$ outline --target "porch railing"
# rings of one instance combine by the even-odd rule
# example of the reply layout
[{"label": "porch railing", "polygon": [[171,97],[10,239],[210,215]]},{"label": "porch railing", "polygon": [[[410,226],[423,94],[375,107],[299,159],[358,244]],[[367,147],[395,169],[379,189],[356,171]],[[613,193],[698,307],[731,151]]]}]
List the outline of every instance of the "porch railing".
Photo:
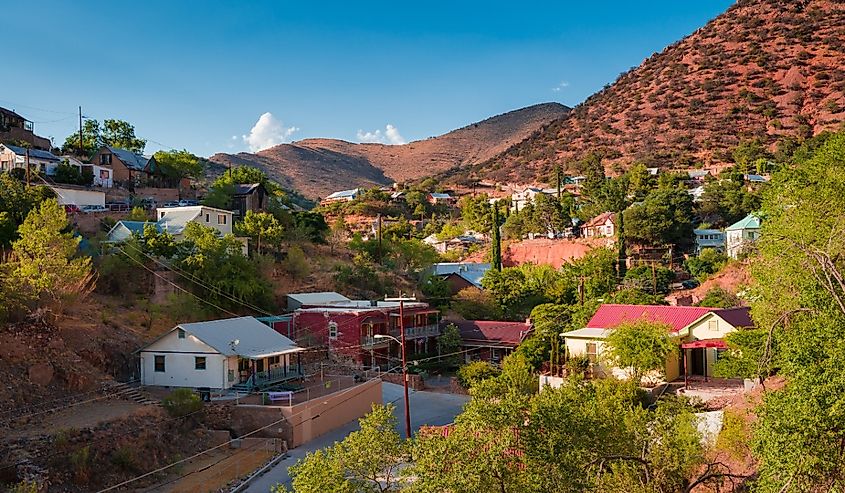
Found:
[{"label": "porch railing", "polygon": [[[405,339],[414,339],[428,337],[434,337],[439,335],[439,324],[430,324],[428,325],[424,325],[412,327],[405,327]],[[390,334],[395,337],[400,337],[400,332],[399,328],[390,330]]]},{"label": "porch railing", "polygon": [[257,385],[283,380],[289,378],[298,378],[303,375],[296,368],[288,367],[286,372],[284,367],[277,367],[279,368],[274,368],[264,371],[257,372],[255,376],[255,382]]}]

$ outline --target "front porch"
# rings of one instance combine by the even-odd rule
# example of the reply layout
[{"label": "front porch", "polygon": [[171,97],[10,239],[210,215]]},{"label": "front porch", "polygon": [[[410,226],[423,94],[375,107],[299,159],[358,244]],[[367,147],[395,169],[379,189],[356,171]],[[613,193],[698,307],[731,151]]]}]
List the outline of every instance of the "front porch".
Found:
[{"label": "front porch", "polygon": [[301,354],[298,350],[292,352],[253,358],[237,357],[237,381],[231,387],[234,391],[247,392],[254,390],[260,390],[294,380],[303,379],[303,373],[301,359]]}]

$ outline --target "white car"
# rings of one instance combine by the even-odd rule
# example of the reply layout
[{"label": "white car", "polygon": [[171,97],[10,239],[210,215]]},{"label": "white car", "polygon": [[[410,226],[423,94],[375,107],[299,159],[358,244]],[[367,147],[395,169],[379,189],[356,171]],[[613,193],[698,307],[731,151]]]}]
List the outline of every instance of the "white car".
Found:
[{"label": "white car", "polygon": [[81,211],[84,213],[93,213],[108,212],[110,209],[104,206],[94,205],[86,205],[81,207]]}]

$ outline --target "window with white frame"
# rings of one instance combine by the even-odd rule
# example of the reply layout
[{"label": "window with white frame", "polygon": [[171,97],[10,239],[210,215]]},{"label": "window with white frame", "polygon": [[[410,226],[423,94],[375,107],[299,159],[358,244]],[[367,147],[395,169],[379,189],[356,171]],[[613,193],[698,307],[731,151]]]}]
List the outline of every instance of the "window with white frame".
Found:
[{"label": "window with white frame", "polygon": [[179,328],[178,330],[177,328],[177,337],[180,339],[185,339],[186,335],[185,331],[183,329]]},{"label": "window with white frame", "polygon": [[333,340],[337,339],[338,335],[338,326],[336,322],[332,321],[330,321],[328,325],[329,339]]},{"label": "window with white frame", "polygon": [[195,357],[195,370],[206,370],[206,357]]},{"label": "window with white frame", "polygon": [[165,356],[163,355],[155,355],[154,358],[154,371],[157,372],[165,372]]},{"label": "window with white frame", "polygon": [[217,221],[219,225],[225,225],[227,220],[225,214],[218,214],[218,216]]}]

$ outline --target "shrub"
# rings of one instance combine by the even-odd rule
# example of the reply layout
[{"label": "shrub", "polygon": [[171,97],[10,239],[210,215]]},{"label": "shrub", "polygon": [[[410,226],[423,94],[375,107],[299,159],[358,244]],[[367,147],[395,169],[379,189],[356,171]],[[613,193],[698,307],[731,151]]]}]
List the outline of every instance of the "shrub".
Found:
[{"label": "shrub", "polygon": [[488,362],[482,361],[474,361],[464,365],[457,371],[457,377],[460,384],[468,390],[480,382],[490,378],[496,377],[500,374],[500,370]]},{"label": "shrub", "polygon": [[91,462],[90,446],[85,446],[73,452],[69,455],[69,461],[73,469],[75,478],[78,483],[86,483],[89,478]]},{"label": "shrub", "polygon": [[496,302],[488,291],[481,290],[471,287],[462,290],[455,295],[452,305],[453,309],[464,318],[470,320],[494,320],[501,319],[502,315],[501,310]]},{"label": "shrub", "polygon": [[283,262],[283,267],[286,272],[296,279],[302,279],[306,277],[310,274],[310,269],[307,258],[303,250],[298,246],[295,245],[290,247],[287,253],[287,257]]},{"label": "shrub", "polygon": [[113,451],[111,457],[111,461],[113,464],[126,471],[135,471],[137,468],[137,461],[134,450],[127,446],[121,446]]},{"label": "shrub", "polygon": [[744,416],[738,412],[730,410],[725,410],[723,416],[723,424],[716,440],[716,447],[727,452],[734,460],[740,460],[746,457],[750,454],[750,449],[748,445],[751,440],[751,435],[748,423],[746,421]]},{"label": "shrub", "polygon": [[190,389],[184,388],[180,388],[173,391],[162,401],[162,405],[169,414],[174,417],[183,417],[196,412],[203,408],[203,404],[198,395]]},{"label": "shrub", "polygon": [[698,304],[697,306],[717,308],[733,308],[741,305],[740,299],[735,295],[718,286],[710,289]]}]

